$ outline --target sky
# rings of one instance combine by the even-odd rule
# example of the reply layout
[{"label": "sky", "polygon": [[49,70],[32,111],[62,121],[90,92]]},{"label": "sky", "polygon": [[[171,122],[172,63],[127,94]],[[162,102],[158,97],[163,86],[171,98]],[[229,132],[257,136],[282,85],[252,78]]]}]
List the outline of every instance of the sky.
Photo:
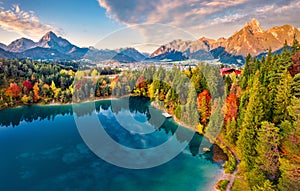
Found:
[{"label": "sky", "polygon": [[67,39],[72,43],[82,47],[94,46],[98,48],[118,48],[128,46],[134,46],[145,51],[150,51],[159,44],[166,43],[174,39],[194,40],[203,36],[215,39],[222,37],[228,37],[244,26],[247,21],[256,18],[261,24],[262,28],[267,29],[274,26],[280,26],[286,24],[291,24],[298,28],[300,27],[300,21],[299,17],[300,7],[300,0],[210,0],[157,0],[153,1],[149,0],[0,0],[0,43],[8,44],[17,38],[24,37],[37,41],[48,31],[52,31],[61,36]]}]

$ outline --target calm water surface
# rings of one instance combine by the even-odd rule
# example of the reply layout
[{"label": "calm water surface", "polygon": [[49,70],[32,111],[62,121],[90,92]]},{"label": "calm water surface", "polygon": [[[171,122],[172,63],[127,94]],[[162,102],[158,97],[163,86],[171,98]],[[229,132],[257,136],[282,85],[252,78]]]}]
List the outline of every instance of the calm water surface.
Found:
[{"label": "calm water surface", "polygon": [[134,148],[150,148],[161,144],[174,135],[179,142],[185,142],[176,136],[176,129],[181,128],[171,119],[166,119],[157,127],[155,123],[147,123],[147,128],[154,129],[149,134],[141,136],[133,133],[129,130],[122,127],[119,119],[128,120],[133,117],[140,122],[145,122],[153,115],[161,116],[161,112],[149,106],[148,100],[132,97],[130,107],[112,107],[111,101],[99,101],[95,103],[95,110],[78,113],[73,113],[71,105],[59,106],[34,106],[11,109],[0,111],[0,190],[103,190],[107,191],[114,190],[147,190],[162,191],[169,190],[176,191],[211,190],[221,172],[221,166],[211,161],[212,153],[199,154],[199,146],[201,141],[206,141],[202,136],[195,134],[192,140],[183,152],[167,163],[157,167],[143,170],[133,170],[121,168],[108,163],[96,156],[85,144],[80,136],[74,120],[74,116],[85,117],[94,112],[100,119],[107,133],[115,140],[124,145]]}]

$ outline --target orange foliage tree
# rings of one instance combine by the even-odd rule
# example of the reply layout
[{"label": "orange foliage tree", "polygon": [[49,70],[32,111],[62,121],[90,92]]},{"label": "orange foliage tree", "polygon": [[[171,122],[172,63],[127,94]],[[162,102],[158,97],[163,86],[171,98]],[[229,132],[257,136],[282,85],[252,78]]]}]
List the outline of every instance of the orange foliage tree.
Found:
[{"label": "orange foliage tree", "polygon": [[12,98],[13,97],[16,99],[20,97],[22,92],[21,88],[16,83],[12,83],[11,82],[10,87],[7,88],[5,92],[5,95]]},{"label": "orange foliage tree", "polygon": [[38,100],[40,99],[39,93],[39,89],[40,91],[38,83],[36,82],[34,86],[33,87],[33,91],[34,95],[33,96],[33,100],[35,103],[39,101]]},{"label": "orange foliage tree", "polygon": [[197,100],[198,104],[198,108],[200,112],[201,118],[201,123],[205,125],[206,125],[210,117],[211,105],[211,101],[212,99],[210,94],[208,90],[205,90],[199,94]]},{"label": "orange foliage tree", "polygon": [[225,121],[224,120],[225,124],[226,124],[234,119],[236,119],[238,115],[238,103],[236,94],[231,94],[226,98],[224,107]]}]

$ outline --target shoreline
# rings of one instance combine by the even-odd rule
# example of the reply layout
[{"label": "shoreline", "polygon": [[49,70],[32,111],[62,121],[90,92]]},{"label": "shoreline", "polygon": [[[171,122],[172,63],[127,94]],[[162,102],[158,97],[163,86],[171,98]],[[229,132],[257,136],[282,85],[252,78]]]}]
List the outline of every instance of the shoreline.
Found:
[{"label": "shoreline", "polygon": [[[210,143],[217,146],[225,153],[222,146],[223,143],[220,141],[214,141],[212,140],[208,137],[198,131],[194,128],[184,123],[178,119],[177,120],[176,116],[172,115],[172,119],[179,125],[196,133],[198,133],[209,140]],[[217,184],[222,180],[227,180],[231,181],[231,176],[237,173],[237,168],[236,166],[235,173],[231,174],[229,174],[225,172],[225,168],[222,166],[220,175],[214,179],[214,186],[210,189],[213,191],[219,191],[219,189],[217,189]],[[155,105],[152,101],[150,105],[154,108],[164,112],[168,112],[166,110],[162,108],[158,105]],[[225,190],[231,190],[231,187],[230,187]],[[230,149],[229,152],[230,152],[235,156],[234,152],[233,154]],[[228,146],[224,145],[228,150]],[[217,136],[216,140],[220,139]],[[213,161],[217,163],[219,162]],[[212,150],[211,152],[213,152]],[[232,183],[231,184],[232,186]]]},{"label": "shoreline", "polygon": [[[87,100],[80,102],[77,103],[73,102],[64,103],[58,102],[44,103],[40,103],[26,104],[28,105],[22,104],[13,106],[2,108],[1,107],[0,111],[3,111],[7,109],[11,109],[18,108],[34,106],[64,106],[76,104],[90,103],[100,101],[111,100],[115,100],[123,98],[123,97],[104,97],[98,98],[98,96],[96,100],[96,98],[93,100]],[[127,96],[123,96],[125,97]]]}]

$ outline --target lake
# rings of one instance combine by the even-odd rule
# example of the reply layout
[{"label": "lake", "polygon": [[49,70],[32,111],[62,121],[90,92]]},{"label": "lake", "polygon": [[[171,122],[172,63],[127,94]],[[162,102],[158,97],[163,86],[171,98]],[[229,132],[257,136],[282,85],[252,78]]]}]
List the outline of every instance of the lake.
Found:
[{"label": "lake", "polygon": [[[76,110],[72,105],[52,106],[33,106],[10,109],[0,111],[0,190],[103,190],[107,191],[114,190],[140,190],[163,191],[168,190],[177,191],[211,190],[222,172],[221,165],[212,162],[212,152],[202,153],[199,148],[202,142],[208,141],[199,134],[193,134],[191,141],[184,136],[179,136],[178,131],[191,131],[177,125],[172,119],[161,118],[162,112],[151,107],[148,100],[144,98],[129,98],[129,107],[118,100],[113,101],[105,100],[77,105],[84,109]],[[116,166],[99,157],[87,147],[86,140],[82,140],[82,133],[75,119],[88,119],[92,115],[97,116],[103,129],[111,139],[120,144],[133,149],[148,149],[158,147],[170,139],[180,146],[184,145],[183,149],[168,162],[158,166],[135,170]],[[100,150],[114,159],[119,157],[123,157],[122,163],[134,165],[143,164],[144,160],[139,157],[128,160],[117,150],[111,151],[110,145],[102,145]],[[145,157],[160,159],[177,149],[171,146],[164,154],[149,151]],[[89,107],[92,103],[93,107]]]}]

